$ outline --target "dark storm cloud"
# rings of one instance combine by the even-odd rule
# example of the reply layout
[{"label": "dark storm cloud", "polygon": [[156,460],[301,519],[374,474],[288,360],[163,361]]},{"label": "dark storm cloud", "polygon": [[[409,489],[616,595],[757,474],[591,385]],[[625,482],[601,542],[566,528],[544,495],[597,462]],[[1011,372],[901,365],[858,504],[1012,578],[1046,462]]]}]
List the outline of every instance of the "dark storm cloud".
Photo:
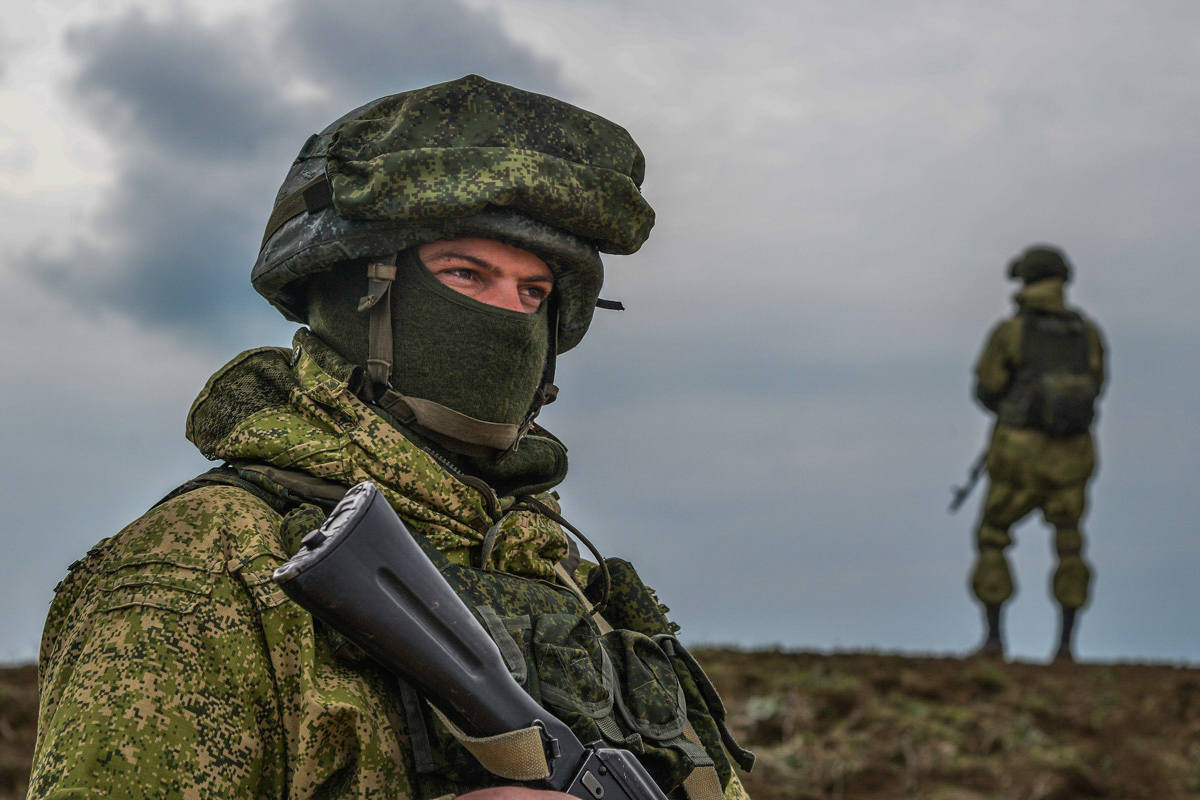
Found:
[{"label": "dark storm cloud", "polygon": [[[208,28],[182,11],[163,22],[151,21],[138,9],[122,18],[75,29],[67,37],[69,48],[83,66],[72,88],[74,95],[88,106],[101,132],[119,142],[142,142],[156,149],[196,158],[245,158],[290,121],[291,113],[280,98],[259,47],[242,29],[231,26]],[[137,152],[128,152],[129,158],[137,159]]]},{"label": "dark storm cloud", "polygon": [[[276,39],[267,44],[247,34],[246,19],[209,26],[182,8],[160,19],[138,10],[69,31],[66,44],[80,66],[68,90],[114,149],[119,174],[91,229],[78,232],[67,256],[56,259],[30,253],[24,263],[42,283],[76,298],[84,312],[115,310],[151,328],[206,339],[221,347],[243,342],[277,319],[267,305],[248,288],[248,276],[279,180],[306,137],[354,106],[383,95],[476,72],[536,90],[565,94],[554,65],[536,58],[507,38],[493,15],[475,12],[456,2],[385,3],[359,0],[337,6],[307,1],[287,8]],[[288,100],[282,86],[300,77],[319,89],[306,100]]]},{"label": "dark storm cloud", "polygon": [[89,229],[76,232],[67,256],[51,259],[33,252],[25,261],[42,283],[77,299],[83,314],[114,310],[148,327],[229,346],[271,317],[267,305],[247,289],[247,278],[277,181],[306,130],[305,109],[282,101],[263,52],[242,28],[230,25],[207,27],[183,10],[163,19],[151,19],[139,11],[69,31],[66,43],[80,65],[69,91],[113,149],[118,170],[110,192]]},{"label": "dark storm cloud", "polygon": [[495,12],[474,11],[459,0],[406,0],[400,3],[383,0],[361,0],[348,4],[333,4],[318,0],[299,0],[288,6],[279,48],[321,84],[365,102],[376,97],[476,73],[498,81],[569,99],[569,90],[561,83],[556,63],[537,57],[507,37]]},{"label": "dark storm cloud", "polygon": [[44,285],[68,291],[78,299],[84,313],[114,309],[152,328],[167,328],[183,335],[198,335],[224,346],[239,338],[240,330],[257,318],[270,317],[269,307],[247,285],[262,217],[267,216],[267,193],[257,192],[257,203],[227,195],[221,188],[194,181],[194,171],[178,166],[173,170],[156,158],[152,164],[136,162],[127,165],[106,206],[95,221],[98,230],[109,232],[98,240],[79,240],[70,255],[58,261],[30,255],[28,262]]}]

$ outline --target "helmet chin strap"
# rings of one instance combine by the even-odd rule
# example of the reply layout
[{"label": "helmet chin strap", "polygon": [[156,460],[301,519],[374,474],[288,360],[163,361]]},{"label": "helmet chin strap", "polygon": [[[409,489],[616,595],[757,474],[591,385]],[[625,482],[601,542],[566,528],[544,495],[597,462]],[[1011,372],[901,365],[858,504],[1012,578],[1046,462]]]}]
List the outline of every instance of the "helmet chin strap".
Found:
[{"label": "helmet chin strap", "polygon": [[367,267],[368,285],[368,294],[359,300],[358,312],[370,311],[369,324],[368,358],[367,365],[370,388],[374,396],[389,385],[392,368],[392,331],[391,292],[397,272],[397,254],[393,253],[390,257],[370,262]]},{"label": "helmet chin strap", "polygon": [[397,271],[397,253],[375,260],[367,264],[368,294],[359,299],[358,312],[370,312],[368,323],[367,399],[382,408],[402,423],[413,427],[449,451],[473,457],[499,455],[497,460],[502,461],[517,451],[521,440],[532,428],[541,408],[556,399],[558,390],[553,383],[556,361],[558,314],[558,304],[552,294],[547,356],[540,385],[525,417],[520,424],[490,422],[472,417],[430,400],[403,395],[391,387],[393,344],[391,296]]}]

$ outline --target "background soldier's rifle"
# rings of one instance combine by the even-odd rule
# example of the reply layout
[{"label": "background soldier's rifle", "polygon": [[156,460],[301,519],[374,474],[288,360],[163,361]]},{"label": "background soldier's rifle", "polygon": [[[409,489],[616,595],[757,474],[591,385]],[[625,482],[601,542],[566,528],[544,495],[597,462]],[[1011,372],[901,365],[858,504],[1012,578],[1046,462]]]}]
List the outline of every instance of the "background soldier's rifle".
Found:
[{"label": "background soldier's rifle", "polygon": [[[458,739],[494,773],[511,780],[529,782],[590,800],[668,800],[640,763],[627,750],[607,747],[600,741],[584,745],[565,724],[533,700],[511,676],[495,643],[459,598],[373,484],[366,481],[350,490],[321,527],[305,536],[299,553],[273,573],[276,581],[293,600],[411,684],[431,702]],[[481,740],[495,744],[499,738],[508,744],[498,764],[486,762],[489,750],[473,747]]]},{"label": "background soldier's rifle", "polygon": [[962,486],[952,487],[953,497],[949,507],[949,513],[955,513],[971,493],[985,469],[989,448],[985,447],[970,468],[967,481]]}]

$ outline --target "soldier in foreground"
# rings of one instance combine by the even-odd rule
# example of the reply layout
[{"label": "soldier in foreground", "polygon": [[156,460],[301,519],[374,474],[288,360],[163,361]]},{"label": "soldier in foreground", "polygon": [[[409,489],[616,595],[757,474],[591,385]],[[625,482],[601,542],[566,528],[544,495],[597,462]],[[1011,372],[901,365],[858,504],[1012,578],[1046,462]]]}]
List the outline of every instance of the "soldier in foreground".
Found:
[{"label": "soldier in foreground", "polygon": [[602,283],[601,253],[632,254],[647,238],[654,214],[642,196],[643,154],[622,127],[561,101],[472,77],[381,99],[352,112],[306,142],[279,192],[252,275],[253,286],[290,319],[305,323],[290,349],[263,347],[240,354],[210,379],[188,414],[187,436],[206,456],[225,464],[183,485],[129,527],[96,545],[59,586],[47,621],[40,658],[41,711],[30,797],[377,798],[427,800],[474,792],[512,798],[532,792],[486,772],[416,693],[288,599],[270,577],[355,483],[372,480],[408,528],[491,587],[482,596],[464,596],[524,688],[586,741],[602,740],[634,751],[665,793],[696,800],[745,797],[732,763],[748,768],[752,758],[729,737],[716,691],[680,644],[654,595],[626,562],[610,559],[602,569],[573,555],[553,488],[566,476],[566,448],[535,421],[541,406],[555,399],[555,358],[575,346],[587,331]]},{"label": "soldier in foreground", "polygon": [[993,329],[976,366],[976,398],[997,417],[986,461],[989,484],[976,537],[978,556],[972,575],[972,589],[985,609],[986,637],[978,653],[1003,658],[1002,606],[1014,593],[1014,581],[1004,551],[1012,542],[1009,528],[1039,508],[1048,524],[1054,526],[1058,564],[1052,580],[1052,592],[1061,608],[1060,636],[1055,659],[1073,660],[1072,639],[1078,614],[1087,601],[1091,572],[1083,557],[1084,539],[1079,525],[1085,511],[1087,483],[1097,464],[1091,431],[1097,402],[1105,381],[1105,348],[1098,326],[1064,303],[1064,286],[1072,274],[1062,251],[1048,246],[1032,246],[1010,264],[1009,277],[1024,282],[1014,297],[1018,312]]}]

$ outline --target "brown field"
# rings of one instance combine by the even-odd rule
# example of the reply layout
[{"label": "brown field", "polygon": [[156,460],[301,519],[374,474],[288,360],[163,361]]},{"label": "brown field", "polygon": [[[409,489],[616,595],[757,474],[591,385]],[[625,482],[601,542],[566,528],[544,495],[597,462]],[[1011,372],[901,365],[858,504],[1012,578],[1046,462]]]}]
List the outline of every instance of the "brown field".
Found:
[{"label": "brown field", "polygon": [[[1039,665],[871,654],[819,654],[758,651],[702,650],[698,654],[724,696],[735,732],[760,756],[757,768],[744,779],[755,800],[926,798],[933,800],[1061,800],[1099,797],[1126,800],[1200,797],[1200,669],[1150,665]],[[32,666],[0,670],[0,800],[24,797],[35,727],[36,675]]]}]

